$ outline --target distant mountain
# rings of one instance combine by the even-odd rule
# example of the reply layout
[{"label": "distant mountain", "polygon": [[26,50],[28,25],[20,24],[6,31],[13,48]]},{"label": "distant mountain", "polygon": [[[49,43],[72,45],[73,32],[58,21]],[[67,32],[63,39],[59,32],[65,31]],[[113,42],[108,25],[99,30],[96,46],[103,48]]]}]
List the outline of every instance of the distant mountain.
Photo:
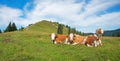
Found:
[{"label": "distant mountain", "polygon": [[117,30],[106,30],[103,35],[106,36],[117,36],[118,37],[119,36],[120,38],[120,29],[115,29]]},{"label": "distant mountain", "polygon": [[[103,36],[111,36],[116,37],[120,37],[120,29],[115,29],[117,30],[105,30]],[[95,33],[93,33],[84,33],[84,35],[91,35]]]}]

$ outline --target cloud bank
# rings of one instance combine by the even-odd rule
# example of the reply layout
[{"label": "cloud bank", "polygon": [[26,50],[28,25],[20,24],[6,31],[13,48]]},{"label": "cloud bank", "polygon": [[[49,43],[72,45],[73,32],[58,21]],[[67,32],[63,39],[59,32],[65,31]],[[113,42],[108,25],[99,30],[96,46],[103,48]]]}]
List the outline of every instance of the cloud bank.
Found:
[{"label": "cloud bank", "polygon": [[46,19],[50,21],[56,21],[64,24],[69,25],[72,27],[74,27],[78,30],[85,32],[94,32],[96,28],[100,27],[104,29],[114,29],[119,28],[120,24],[119,22],[120,20],[120,11],[112,11],[110,12],[106,11],[118,4],[120,4],[119,0],[88,0],[80,0],[82,1],[76,0],[45,0],[34,0],[33,2],[29,2],[24,6],[24,10],[14,8],[6,6],[1,5],[0,8],[0,18],[1,22],[0,25],[1,27],[4,23],[5,24],[7,25],[9,21],[12,21],[18,24],[19,25],[23,26],[27,26],[28,24],[37,22],[43,19]]}]

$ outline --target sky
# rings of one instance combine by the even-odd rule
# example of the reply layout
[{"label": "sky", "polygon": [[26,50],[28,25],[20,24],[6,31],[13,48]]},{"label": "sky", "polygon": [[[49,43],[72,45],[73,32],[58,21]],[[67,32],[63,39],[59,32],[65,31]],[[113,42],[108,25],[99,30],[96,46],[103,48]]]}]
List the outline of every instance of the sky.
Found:
[{"label": "sky", "polygon": [[9,22],[15,22],[18,28],[22,27],[20,26],[25,27],[29,25],[29,24],[33,24],[42,20],[46,20],[50,21],[57,22],[73,27],[82,32],[89,33],[87,32],[92,32],[94,33],[97,28],[102,28],[104,30],[112,30],[120,28],[120,0],[0,0],[0,29],[3,30],[8,26]]}]

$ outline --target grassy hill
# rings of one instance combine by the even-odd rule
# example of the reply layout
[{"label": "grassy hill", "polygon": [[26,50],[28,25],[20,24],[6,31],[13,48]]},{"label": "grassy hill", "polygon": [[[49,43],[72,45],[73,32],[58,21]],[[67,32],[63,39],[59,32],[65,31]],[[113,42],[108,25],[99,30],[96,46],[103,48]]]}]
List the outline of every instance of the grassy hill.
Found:
[{"label": "grassy hill", "polygon": [[[54,33],[52,32],[57,33],[58,23],[56,22],[52,22],[44,20],[42,21],[41,21],[37,23],[29,25],[26,29],[25,27],[26,32],[28,30],[41,32],[44,33]],[[68,30],[65,26],[64,24],[63,27],[63,34],[67,34],[68,32]]]},{"label": "grassy hill", "polygon": [[[29,26],[22,31],[9,32],[7,33],[0,34],[0,61],[119,61],[120,59],[120,38],[116,37],[104,37],[102,38],[103,42],[103,46],[99,47],[95,47],[93,48],[87,47],[84,45],[72,45],[56,44],[57,45],[53,44],[52,43],[49,36],[47,35],[50,34],[52,32],[56,32],[57,24],[58,23],[54,22],[53,22],[44,21],[33,24]],[[67,34],[67,31],[65,27],[64,30]]]}]

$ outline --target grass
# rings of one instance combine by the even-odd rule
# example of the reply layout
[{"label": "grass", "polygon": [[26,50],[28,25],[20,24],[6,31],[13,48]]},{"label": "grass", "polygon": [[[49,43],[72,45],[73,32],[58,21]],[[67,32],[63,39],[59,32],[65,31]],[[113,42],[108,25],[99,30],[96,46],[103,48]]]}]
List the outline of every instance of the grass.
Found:
[{"label": "grass", "polygon": [[[56,44],[52,44],[50,37],[48,35],[53,32],[56,32],[56,29],[57,23],[42,21],[42,23],[40,22],[32,25],[26,28],[22,31],[9,32],[7,33],[0,34],[0,61],[119,61],[120,59],[120,38],[118,37],[102,37],[102,40],[103,46],[99,47],[95,47],[93,48],[87,47],[84,45],[74,45]],[[64,27],[64,33],[67,34],[67,31]]]},{"label": "grass", "polygon": [[119,61],[120,59],[120,38],[116,37],[103,37],[103,46],[99,47],[95,47],[93,48],[87,47],[83,45],[77,45],[73,46],[73,45],[55,44],[57,45],[53,44],[52,43],[49,36],[48,37],[48,33],[41,32],[35,31],[18,31],[14,32],[6,33],[0,35],[0,61]]}]

